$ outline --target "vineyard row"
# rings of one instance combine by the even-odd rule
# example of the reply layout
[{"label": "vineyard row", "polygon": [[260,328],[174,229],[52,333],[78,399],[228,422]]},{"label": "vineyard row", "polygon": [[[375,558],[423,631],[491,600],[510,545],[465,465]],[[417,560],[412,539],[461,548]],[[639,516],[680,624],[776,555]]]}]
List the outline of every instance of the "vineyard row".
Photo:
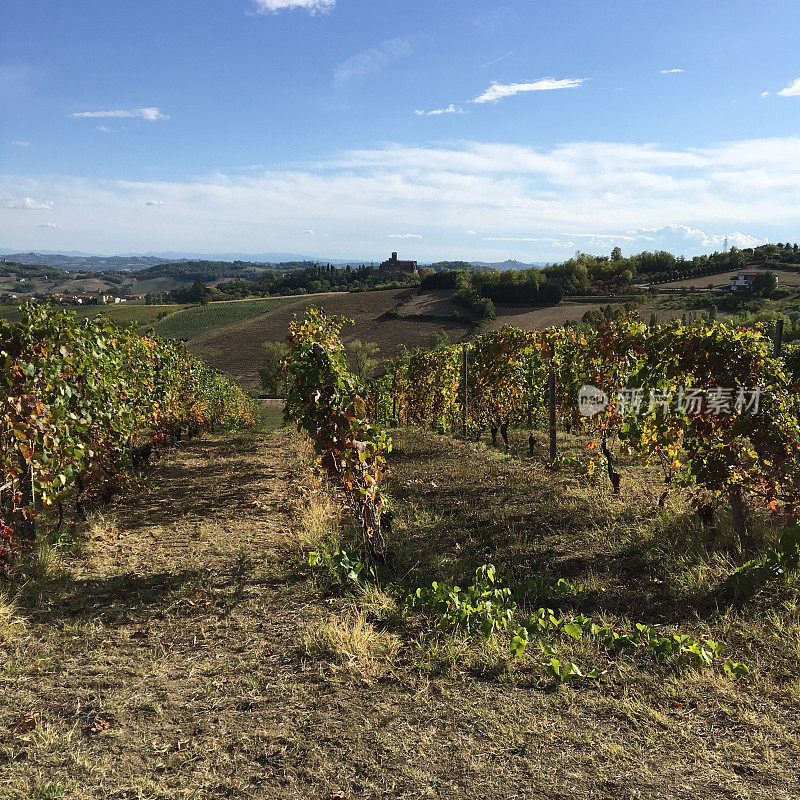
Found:
[{"label": "vineyard row", "polygon": [[31,546],[36,535],[37,519],[42,510],[56,505],[63,513],[63,502],[73,498],[79,514],[133,482],[154,449],[212,428],[250,426],[258,419],[258,405],[231,380],[188,353],[181,343],[165,340],[151,333],[140,337],[133,328],[123,329],[101,316],[78,321],[72,313],[54,310],[44,305],[24,305],[20,323],[0,322],[0,566],[4,570],[19,551]]},{"label": "vineyard row", "polygon": [[[379,522],[388,504],[378,485],[391,443],[380,425],[421,424],[438,431],[477,435],[489,429],[496,443],[498,432],[507,444],[510,426],[533,428],[545,419],[553,432],[559,423],[567,431],[584,434],[592,455],[588,470],[603,465],[616,492],[622,479],[615,464],[615,449],[622,447],[664,470],[664,499],[671,488],[689,489],[700,513],[709,517],[726,500],[730,505],[734,526],[742,540],[749,539],[749,509],[757,502],[769,512],[794,520],[800,499],[800,391],[783,360],[773,355],[771,341],[761,330],[708,319],[648,326],[628,316],[590,328],[569,326],[529,332],[506,325],[467,344],[406,352],[393,361],[385,375],[367,387],[359,385],[346,367],[339,335],[343,322],[312,309],[302,321],[295,320],[290,331],[290,351],[283,368],[288,378],[287,414],[311,435],[324,468],[340,482],[362,524],[368,556],[380,558],[386,547]],[[702,403],[630,403],[629,397],[720,397],[734,400],[721,410]],[[605,401],[587,415],[583,396],[588,386],[600,391]],[[552,438],[550,462],[558,461]]]}]

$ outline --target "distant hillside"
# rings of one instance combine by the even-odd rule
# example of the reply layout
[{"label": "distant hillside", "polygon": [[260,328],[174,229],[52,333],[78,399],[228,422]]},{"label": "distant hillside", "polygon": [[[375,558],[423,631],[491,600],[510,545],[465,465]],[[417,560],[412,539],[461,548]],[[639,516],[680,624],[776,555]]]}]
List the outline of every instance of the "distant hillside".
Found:
[{"label": "distant hillside", "polygon": [[547,266],[547,262],[535,262],[527,263],[521,262],[511,259],[501,262],[485,262],[477,261],[471,262],[471,265],[493,269],[508,270],[522,270],[537,267],[537,268]]},{"label": "distant hillside", "polygon": [[176,262],[211,262],[244,263],[267,265],[283,264],[328,263],[339,265],[349,264],[355,266],[372,263],[369,259],[350,259],[316,258],[306,255],[287,253],[270,253],[254,254],[232,253],[205,254],[173,252],[136,254],[100,255],[75,252],[64,253],[51,251],[21,252],[0,249],[0,257],[20,263],[52,265],[71,270],[98,271],[138,270],[165,263]]},{"label": "distant hillside", "polygon": [[31,278],[49,278],[54,279],[58,278],[65,279],[69,274],[65,271],[52,266],[46,265],[24,263],[12,261],[4,258],[0,263],[0,277]]},{"label": "distant hillside", "polygon": [[165,259],[148,256],[74,256],[52,253],[29,252],[8,254],[2,257],[4,261],[30,265],[44,265],[56,267],[70,271],[91,271],[114,272],[125,270],[140,270],[155,265],[163,263]]},{"label": "distant hillside", "polygon": [[277,265],[239,261],[230,262],[219,261],[194,260],[163,263],[149,267],[137,272],[136,278],[141,281],[159,278],[170,278],[181,283],[190,283],[197,280],[210,282],[225,278],[237,278],[255,280],[266,271],[300,269],[311,266],[310,262],[297,263],[293,262],[287,265]]}]

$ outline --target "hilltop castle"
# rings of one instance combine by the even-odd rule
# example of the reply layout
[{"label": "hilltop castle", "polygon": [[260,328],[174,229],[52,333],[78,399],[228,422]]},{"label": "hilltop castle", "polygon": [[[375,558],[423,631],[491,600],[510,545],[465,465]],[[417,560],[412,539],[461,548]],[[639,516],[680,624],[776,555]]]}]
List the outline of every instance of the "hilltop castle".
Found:
[{"label": "hilltop castle", "polygon": [[391,253],[391,258],[383,262],[379,265],[379,269],[404,272],[415,274],[418,272],[417,261],[405,260],[398,260],[396,251]]}]

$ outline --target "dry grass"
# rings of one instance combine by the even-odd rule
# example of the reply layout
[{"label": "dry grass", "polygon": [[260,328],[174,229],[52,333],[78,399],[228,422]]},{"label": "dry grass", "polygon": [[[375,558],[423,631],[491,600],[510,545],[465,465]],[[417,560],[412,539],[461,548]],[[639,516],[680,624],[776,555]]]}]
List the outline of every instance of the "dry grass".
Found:
[{"label": "dry grass", "polygon": [[341,506],[335,502],[332,493],[325,487],[320,479],[308,478],[309,485],[297,510],[296,543],[299,550],[304,553],[309,551],[322,549],[332,552],[340,548],[341,541],[339,526],[339,518],[341,514]]},{"label": "dry grass", "polygon": [[9,590],[0,591],[0,643],[11,643],[17,636],[21,634],[25,627],[25,621],[20,611],[18,600]]},{"label": "dry grass", "polygon": [[400,649],[400,641],[397,636],[386,631],[378,629],[367,621],[363,611],[352,606],[343,616],[332,617],[323,622],[310,625],[303,634],[301,642],[301,652],[310,658],[325,660],[367,677],[373,677],[384,672],[390,668]]}]

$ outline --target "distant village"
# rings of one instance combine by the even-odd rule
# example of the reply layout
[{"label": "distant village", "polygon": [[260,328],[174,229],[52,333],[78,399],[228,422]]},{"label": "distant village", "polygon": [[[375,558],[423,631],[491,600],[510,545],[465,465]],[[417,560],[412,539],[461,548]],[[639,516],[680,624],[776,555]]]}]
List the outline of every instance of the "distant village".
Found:
[{"label": "distant village", "polygon": [[[12,303],[24,298],[26,299],[30,297],[40,300],[47,300],[55,303],[74,306],[89,305],[114,305],[134,301],[142,301],[146,295],[140,294],[125,295],[121,297],[105,293],[59,293],[37,292],[29,293],[21,289],[19,293],[12,291],[3,291],[0,295],[0,303]],[[21,283],[27,279],[20,279]]]}]

